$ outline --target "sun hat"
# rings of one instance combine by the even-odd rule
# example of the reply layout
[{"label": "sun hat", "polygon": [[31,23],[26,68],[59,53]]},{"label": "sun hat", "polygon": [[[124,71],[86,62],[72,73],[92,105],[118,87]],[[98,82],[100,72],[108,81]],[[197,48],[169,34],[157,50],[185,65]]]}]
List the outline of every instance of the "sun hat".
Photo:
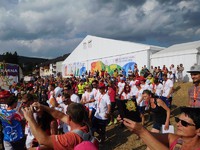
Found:
[{"label": "sun hat", "polygon": [[200,65],[193,65],[192,67],[191,65],[190,71],[186,71],[189,73],[199,72],[200,74]]}]

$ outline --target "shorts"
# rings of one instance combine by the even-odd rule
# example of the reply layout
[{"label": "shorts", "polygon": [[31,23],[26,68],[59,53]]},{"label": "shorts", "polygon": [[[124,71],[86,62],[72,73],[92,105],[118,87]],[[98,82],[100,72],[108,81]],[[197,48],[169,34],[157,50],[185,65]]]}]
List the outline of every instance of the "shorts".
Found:
[{"label": "shorts", "polygon": [[161,96],[161,98],[169,108],[171,107],[172,99],[172,97],[168,98]]},{"label": "shorts", "polygon": [[160,131],[162,126],[162,124],[160,123],[155,123],[157,122],[153,123],[153,127],[151,127]]},{"label": "shorts", "polygon": [[144,114],[145,112],[145,107],[147,106],[138,106],[138,107],[140,114]]}]

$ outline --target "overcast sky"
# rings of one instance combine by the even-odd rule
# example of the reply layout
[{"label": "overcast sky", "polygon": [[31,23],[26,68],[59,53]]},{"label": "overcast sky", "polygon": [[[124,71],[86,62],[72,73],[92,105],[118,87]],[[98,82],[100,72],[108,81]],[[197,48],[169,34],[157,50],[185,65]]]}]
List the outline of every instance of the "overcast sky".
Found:
[{"label": "overcast sky", "polygon": [[147,44],[162,46],[169,46],[175,44],[200,40],[200,0],[119,0],[0,0],[0,54],[8,51],[12,52],[17,51],[18,55],[50,58],[54,58],[73,51],[74,49],[88,34],[91,35],[120,40],[130,41]]}]

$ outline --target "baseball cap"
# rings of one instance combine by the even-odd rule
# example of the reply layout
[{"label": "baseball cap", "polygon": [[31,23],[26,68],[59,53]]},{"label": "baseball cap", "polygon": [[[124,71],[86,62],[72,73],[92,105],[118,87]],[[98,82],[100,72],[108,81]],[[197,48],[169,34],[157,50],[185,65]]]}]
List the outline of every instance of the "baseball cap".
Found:
[{"label": "baseball cap", "polygon": [[0,98],[1,98],[4,99],[2,98],[7,98],[11,96],[11,93],[9,91],[3,90],[1,91],[0,92]]},{"label": "baseball cap", "polygon": [[189,73],[199,72],[200,74],[200,65],[193,65],[192,67],[191,65],[190,71],[186,71]]},{"label": "baseball cap", "polygon": [[146,79],[142,76],[140,76],[139,79],[140,81],[144,81],[145,83]]},{"label": "baseball cap", "polygon": [[136,81],[135,85],[138,86],[142,83],[140,81]]},{"label": "baseball cap", "polygon": [[100,82],[98,87],[101,88],[105,88],[105,84],[102,82]]}]

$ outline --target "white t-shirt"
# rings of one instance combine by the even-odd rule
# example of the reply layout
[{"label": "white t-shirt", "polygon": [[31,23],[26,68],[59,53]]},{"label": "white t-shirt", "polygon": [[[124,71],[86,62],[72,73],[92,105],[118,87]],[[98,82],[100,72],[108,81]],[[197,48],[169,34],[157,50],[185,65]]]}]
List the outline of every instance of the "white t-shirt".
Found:
[{"label": "white t-shirt", "polygon": [[[27,135],[25,144],[27,149],[30,148],[34,138],[35,138],[31,131],[29,124],[27,123],[25,127],[25,135]],[[37,113],[33,113],[33,116],[37,123]]]},{"label": "white t-shirt", "polygon": [[142,84],[140,85],[143,90],[150,90],[151,92],[151,89],[149,85],[145,83],[146,84]]},{"label": "white t-shirt", "polygon": [[97,94],[97,93],[100,91],[95,88],[93,88],[91,94],[92,92],[93,97],[95,98]]},{"label": "white t-shirt", "polygon": [[[137,103],[139,103],[139,101],[140,101],[142,97],[143,89],[141,89],[137,91],[136,98]],[[143,99],[138,106],[145,106],[145,103]]]},{"label": "white t-shirt", "polygon": [[161,96],[162,94],[163,86],[160,82],[158,85],[155,85],[155,91],[156,89],[155,93],[157,96]]},{"label": "white t-shirt", "polygon": [[63,96],[58,96],[60,97],[56,97],[56,100],[58,104],[61,104],[63,102],[62,97]]},{"label": "white t-shirt", "polygon": [[[83,99],[87,102],[91,100],[93,96],[92,97],[92,92],[89,92],[85,91],[85,92],[82,96]],[[87,103],[84,105],[88,108],[91,106],[90,103]]]},{"label": "white t-shirt", "polygon": [[66,105],[63,103],[62,102],[59,106],[62,108],[62,112],[66,114],[68,105]]},{"label": "white t-shirt", "polygon": [[[69,125],[63,122],[60,122],[60,127],[64,128],[63,129],[64,134],[65,133],[69,132],[71,128],[70,127]],[[61,107],[64,114],[66,114],[68,106],[69,105],[65,105],[64,103],[61,103],[60,106]]]},{"label": "white t-shirt", "polygon": [[108,110],[108,105],[112,104],[111,103],[110,100],[110,96],[109,98],[108,94],[103,94],[105,95],[100,94],[98,95],[97,95],[98,97],[96,102],[95,100],[96,104],[96,107],[97,105],[96,111],[94,116],[99,119],[103,120],[107,120],[109,118],[105,118],[106,113],[109,113],[107,112]]},{"label": "white t-shirt", "polygon": [[123,99],[131,99],[132,98],[132,94],[131,93],[127,93],[127,95],[124,91],[121,96],[123,101]]},{"label": "white t-shirt", "polygon": [[[92,99],[97,100],[95,98],[99,92],[100,91],[95,88],[93,88],[91,94],[90,95],[90,99]],[[96,109],[95,106],[95,102],[91,102],[93,103],[89,103],[89,109],[92,110],[93,108]]]},{"label": "white t-shirt", "polygon": [[118,82],[118,87],[119,91],[118,89],[118,94],[122,94],[121,93],[124,89],[125,83],[123,82]]},{"label": "white t-shirt", "polygon": [[173,74],[170,75],[169,73],[167,76],[167,78],[172,80],[173,78]]},{"label": "white t-shirt", "polygon": [[76,103],[80,103],[80,99],[78,95],[74,94],[72,94],[70,98],[72,102]]},{"label": "white t-shirt", "polygon": [[129,85],[130,85],[131,89],[131,93],[133,97],[134,96],[136,95],[138,90],[135,84],[137,80],[134,81],[132,80]]},{"label": "white t-shirt", "polygon": [[[173,86],[173,81],[169,79],[166,80],[168,81],[163,81],[163,92],[162,96],[165,97],[167,97],[170,91],[170,90]],[[172,96],[171,94],[170,97]]]},{"label": "white t-shirt", "polygon": [[175,68],[171,68],[172,74],[176,74],[176,69]]}]

